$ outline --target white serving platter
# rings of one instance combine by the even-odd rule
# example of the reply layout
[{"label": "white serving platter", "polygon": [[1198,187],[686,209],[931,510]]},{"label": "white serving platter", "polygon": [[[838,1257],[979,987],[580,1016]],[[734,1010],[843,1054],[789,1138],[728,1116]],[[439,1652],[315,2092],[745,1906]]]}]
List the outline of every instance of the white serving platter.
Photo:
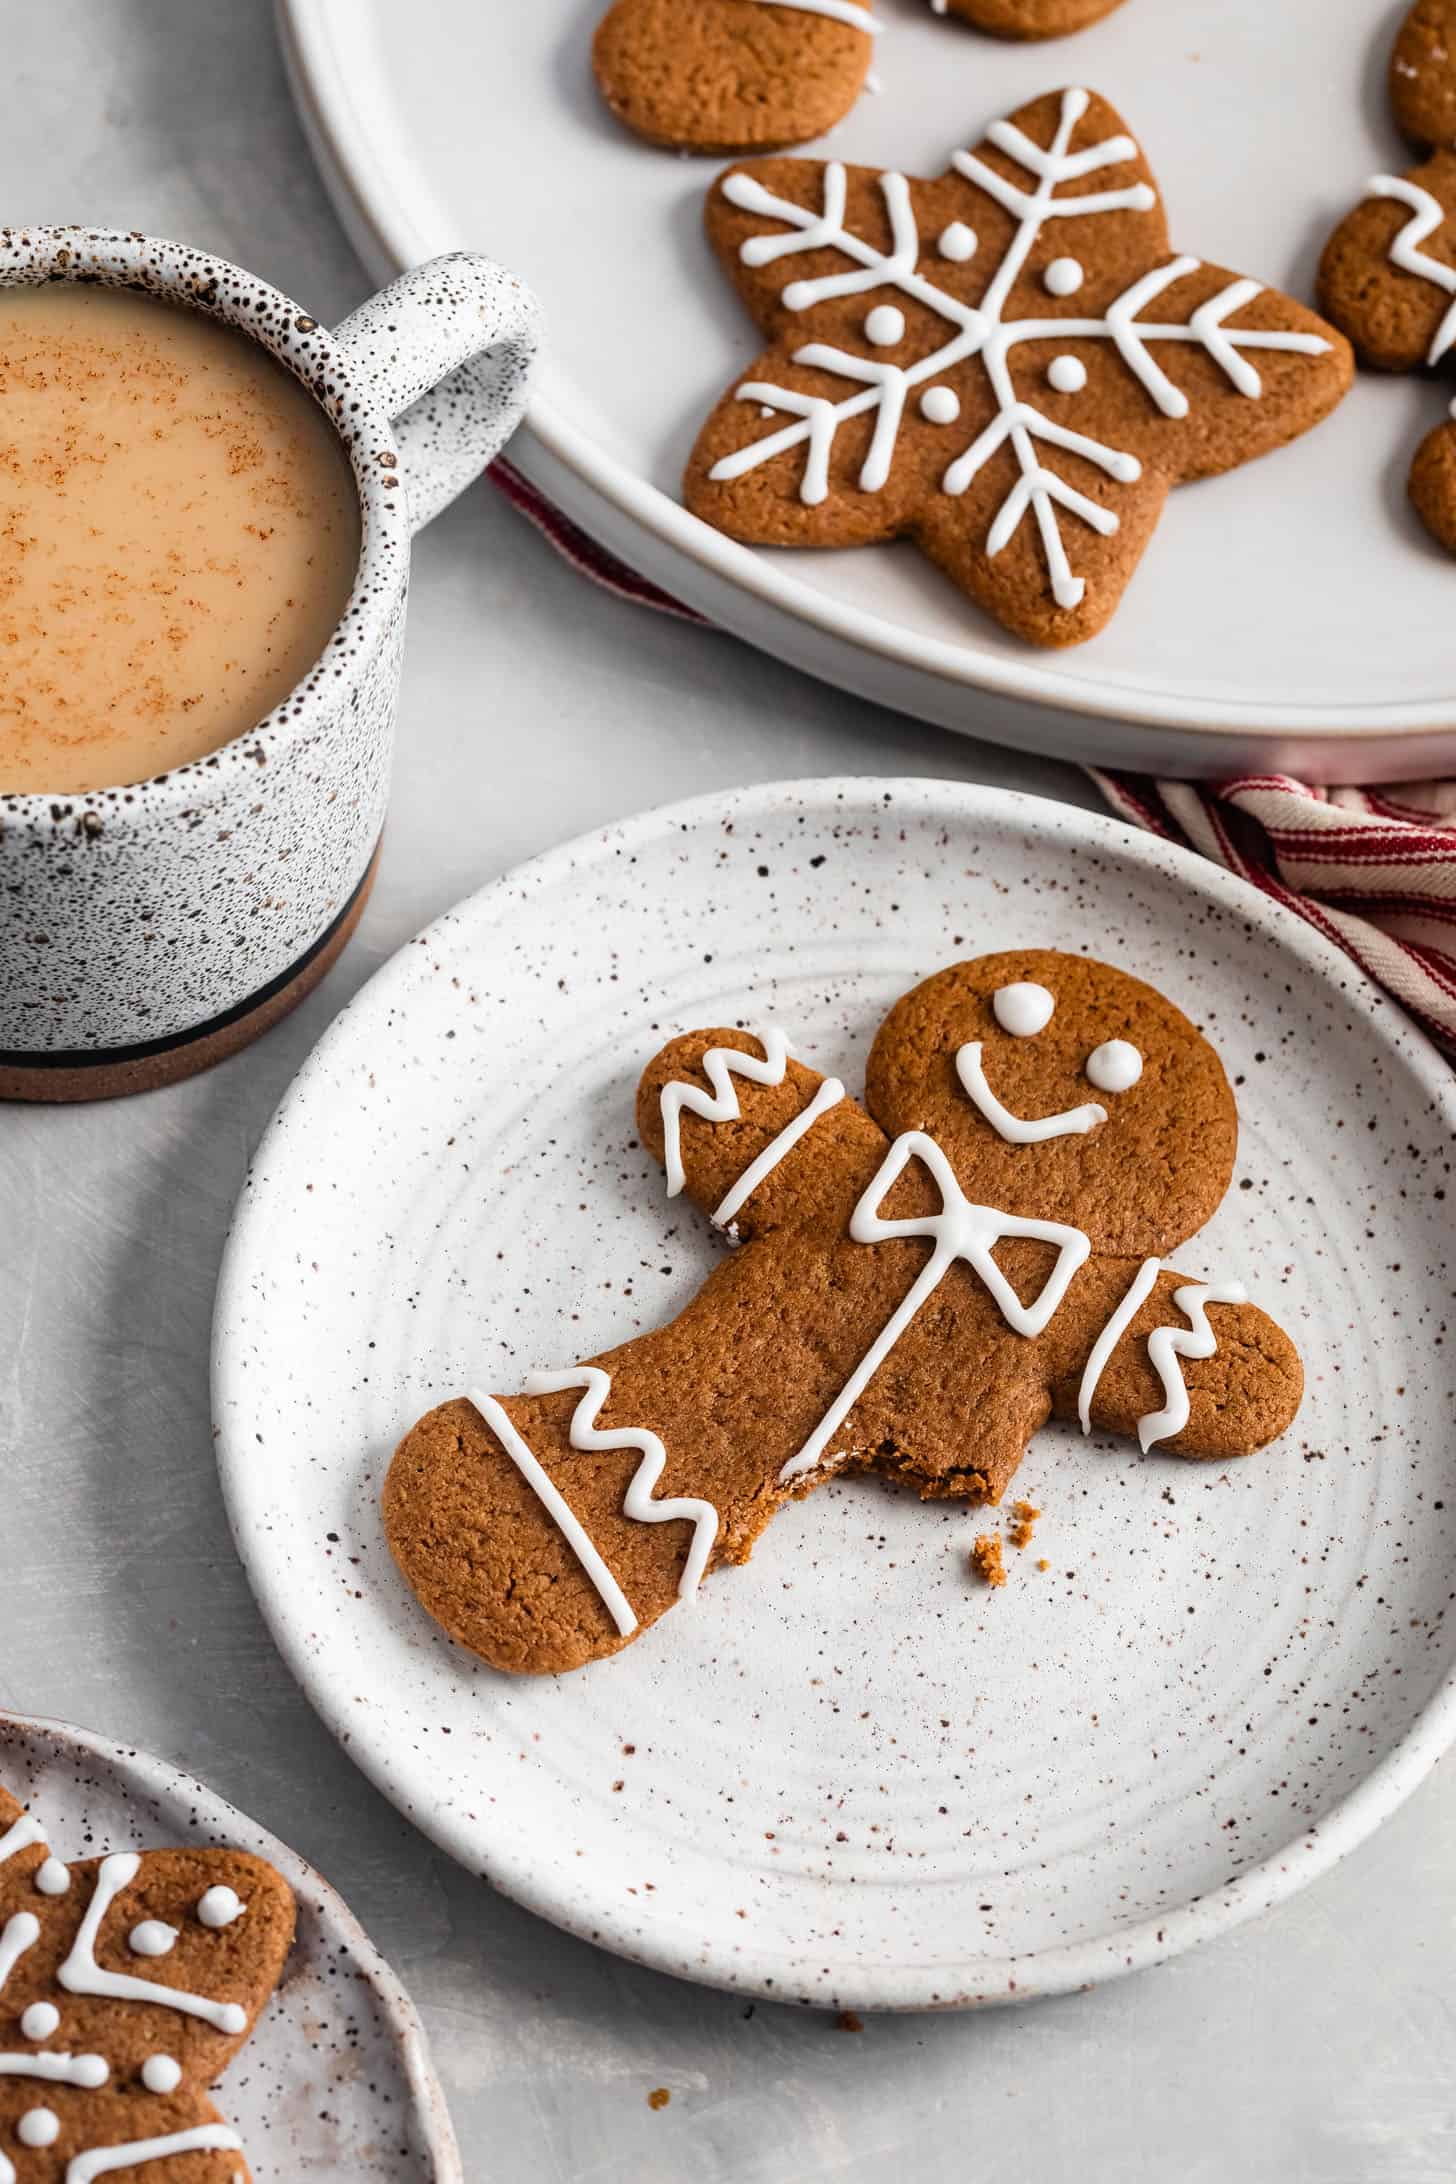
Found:
[{"label": "white serving platter", "polygon": [[[343,217],[375,275],[453,247],[483,247],[516,267],[544,298],[551,337],[529,421],[511,456],[565,511],[649,577],[732,631],[816,674],[932,721],[1094,763],[1218,775],[1256,764],[1332,780],[1429,777],[1456,762],[1456,571],[1404,505],[1405,470],[1419,438],[1443,413],[1440,389],[1420,382],[1366,379],[1321,429],[1262,464],[1175,494],[1129,594],[1107,632],[1072,652],[1041,653],[1000,632],[907,546],[815,555],[743,549],[686,514],[676,499],[683,462],[706,411],[759,344],[699,234],[703,194],[722,161],[655,152],[620,131],[595,96],[588,63],[589,36],[606,0],[546,0],[515,8],[447,0],[278,0],[284,41],[304,118]],[[1379,0],[1133,0],[1074,40],[1007,46],[932,15],[921,0],[880,0],[879,96],[863,98],[826,147],[836,156],[930,173],[1028,96],[1069,81],[1090,83],[1118,105],[1159,171],[1176,245],[1309,296],[1322,240],[1374,171],[1409,162],[1386,112],[1382,74],[1400,8]]]},{"label": "white serving platter", "polygon": [[[238,1546],[280,1649],[328,1725],[398,1808],[470,1869],[571,1930],[652,1966],[755,1994],[841,2007],[950,2007],[1069,1990],[1161,1959],[1289,1896],[1362,1838],[1419,1781],[1456,1729],[1449,1588],[1456,1542],[1450,1070],[1390,1004],[1308,927],[1202,860],[1098,816],[959,784],[843,780],[725,793],[608,828],[526,865],[441,919],[383,969],[326,1034],[267,1131],[240,1198],[216,1302],[213,1399],[222,1477]],[[1026,944],[1102,953],[1158,985],[1206,1025],[1238,1090],[1243,1128],[1236,1186],[1176,1262],[1192,1275],[1238,1275],[1296,1337],[1309,1375],[1304,1412],[1279,1446],[1242,1464],[1195,1466],[1052,1427],[1036,1438],[1019,1482],[1045,1516],[1001,1593],[974,1586],[966,1553],[983,1517],[860,1482],[833,1483],[779,1517],[744,1570],[723,1572],[620,1656],[561,1679],[507,1679],[452,1645],[416,1604],[387,1553],[377,1499],[393,1446],[421,1412],[474,1383],[508,1394],[533,1367],[568,1365],[680,1309],[720,1250],[635,1141],[632,1094],[641,1065],[680,1028],[771,1020],[791,1031],[806,1058],[857,1087],[874,1028],[896,994],[958,956]]]}]

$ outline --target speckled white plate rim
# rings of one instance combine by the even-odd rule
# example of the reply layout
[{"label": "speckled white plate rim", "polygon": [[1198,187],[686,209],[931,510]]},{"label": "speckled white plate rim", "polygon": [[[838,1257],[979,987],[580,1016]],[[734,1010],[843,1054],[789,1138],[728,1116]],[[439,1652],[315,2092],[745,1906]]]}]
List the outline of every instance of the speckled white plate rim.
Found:
[{"label": "speckled white plate rim", "polygon": [[[704,795],[646,811],[574,838],[514,868],[448,911],[397,952],[339,1014],[296,1076],[256,1149],[254,1167],[265,1165],[286,1116],[369,1019],[405,997],[420,947],[467,915],[485,918],[530,882],[541,885],[597,856],[618,854],[668,831],[689,839],[700,830],[776,816],[784,807],[821,805],[843,822],[852,810],[883,819],[887,805],[950,823],[997,822],[1033,833],[1050,830],[1110,857],[1172,878],[1268,938],[1320,982],[1336,985],[1380,1045],[1408,1070],[1456,1136],[1456,1076],[1430,1042],[1334,945],[1288,911],[1198,855],[1097,813],[996,787],[921,778],[847,776],[778,781]],[[1413,1793],[1456,1739],[1456,1668],[1441,1679],[1409,1731],[1321,1821],[1236,1877],[1190,1902],[1107,1935],[1002,1957],[1007,1981],[987,1990],[984,1955],[975,1961],[983,1984],[946,2000],[946,1967],[938,1969],[941,1999],[930,1999],[931,1974],[923,1965],[856,1965],[849,1981],[857,2008],[890,2011],[991,2006],[1080,1991],[1167,1960],[1285,1901],[1354,1850]],[[265,1536],[250,1524],[256,1481],[243,1451],[232,1448],[225,1423],[235,1399],[229,1336],[264,1212],[242,1194],[234,1214],[219,1278],[213,1325],[212,1378],[217,1455],[224,1495],[241,1559],[276,1644],[302,1689],[355,1763],[413,1824],[469,1870],[480,1870],[478,1834],[396,1775],[390,1750],[375,1745],[343,1692],[334,1692],[309,1645],[308,1603],[294,1600],[253,1543]],[[603,1899],[587,1910],[559,1897],[527,1861],[488,1859],[482,1879],[537,1914],[632,1961],[701,1983],[781,2001],[792,1999],[797,1959],[763,1957],[757,1976],[704,1950],[692,1959],[645,1942],[615,1904]]]},{"label": "speckled white plate rim", "polygon": [[[216,1842],[261,1857],[280,1872],[298,1899],[307,1899],[326,1920],[378,2000],[382,2017],[394,2033],[421,2143],[431,2156],[430,2184],[464,2184],[464,2172],[442,2089],[430,2060],[426,2033],[411,1998],[338,1891],[306,1860],[185,1769],[133,1745],[123,1745],[96,1732],[54,1718],[26,1716],[0,1708],[0,1753],[11,1739],[42,1739],[116,1777],[131,1796],[160,1808],[177,1844],[186,1845],[201,1833]],[[72,1845],[56,1845],[68,1857],[80,1855]],[[219,2099],[227,2101],[227,2078],[219,2086]]]}]

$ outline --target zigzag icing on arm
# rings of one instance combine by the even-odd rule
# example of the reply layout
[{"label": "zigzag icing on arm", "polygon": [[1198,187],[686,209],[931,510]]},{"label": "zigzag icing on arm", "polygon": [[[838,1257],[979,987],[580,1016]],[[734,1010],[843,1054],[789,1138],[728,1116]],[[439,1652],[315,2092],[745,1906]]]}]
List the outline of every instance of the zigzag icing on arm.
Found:
[{"label": "zigzag icing on arm", "polygon": [[[1438,198],[1410,178],[1378,175],[1368,183],[1368,195],[1403,202],[1412,213],[1391,242],[1389,260],[1402,270],[1424,280],[1456,298],[1456,268],[1427,254],[1420,246],[1441,229],[1447,216]],[[1427,355],[1427,365],[1436,366],[1456,342],[1456,301],[1452,303],[1438,329]]]},{"label": "zigzag icing on arm", "polygon": [[732,1077],[736,1075],[764,1087],[779,1087],[784,1081],[791,1046],[785,1034],[777,1027],[767,1027],[759,1039],[765,1053],[762,1059],[733,1048],[712,1048],[701,1057],[701,1066],[712,1088],[711,1092],[681,1080],[673,1080],[663,1087],[660,1102],[664,1133],[664,1163],[669,1198],[681,1194],[686,1180],[681,1154],[681,1115],[684,1110],[714,1124],[741,1119],[741,1108]]},{"label": "zigzag icing on arm", "polygon": [[200,2019],[226,2035],[235,2036],[246,2030],[248,2016],[241,2006],[99,1967],[94,1952],[102,1921],[112,1902],[135,1877],[141,1865],[139,1853],[114,1853],[101,1860],[93,1895],[69,1954],[56,1973],[60,1985],[72,1994],[159,2004]]},{"label": "zigzag icing on arm", "polygon": [[812,1100],[770,1143],[744,1171],[725,1195],[711,1217],[714,1226],[726,1229],[750,1197],[754,1194],[821,1117],[842,1101],[846,1089],[837,1078],[827,1078],[821,1083]]},{"label": "zigzag icing on arm", "polygon": [[65,2184],[91,2184],[91,2180],[108,2173],[194,2151],[219,2151],[242,2152],[242,2141],[232,2130],[220,2124],[207,2124],[161,2137],[135,2141],[80,2153],[71,2159],[65,2173]]},{"label": "zigzag icing on arm", "polygon": [[1181,1432],[1187,1424],[1191,1408],[1179,1360],[1206,1361],[1216,1355],[1218,1344],[1204,1309],[1209,1303],[1242,1304],[1248,1301],[1244,1286],[1233,1281],[1210,1285],[1187,1284],[1174,1291],[1174,1303],[1190,1322],[1187,1331],[1161,1325],[1148,1338],[1148,1356],[1162,1383],[1165,1405],[1161,1411],[1144,1415],[1138,1422],[1139,1443],[1144,1452]]},{"label": "zigzag icing on arm", "polygon": [[1155,1283],[1162,1263],[1158,1257],[1148,1257],[1142,1264],[1121,1301],[1100,1333],[1087,1359],[1079,1389],[1078,1412],[1082,1432],[1087,1435],[1091,1430],[1091,1406],[1103,1374],[1123,1334]]}]

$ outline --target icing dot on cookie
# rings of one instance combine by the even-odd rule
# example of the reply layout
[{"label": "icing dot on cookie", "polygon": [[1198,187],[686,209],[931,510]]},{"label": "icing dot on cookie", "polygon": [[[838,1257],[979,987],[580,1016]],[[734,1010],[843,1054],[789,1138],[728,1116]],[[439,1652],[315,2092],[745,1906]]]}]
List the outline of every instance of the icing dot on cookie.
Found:
[{"label": "icing dot on cookie", "polygon": [[920,400],[921,413],[931,424],[946,425],[952,423],[959,417],[961,406],[959,398],[952,388],[941,386],[932,386],[925,391]]},{"label": "icing dot on cookie", "polygon": [[1080,262],[1074,257],[1064,256],[1051,261],[1046,268],[1043,277],[1045,287],[1051,295],[1061,297],[1070,296],[1080,289],[1084,280],[1084,270]]},{"label": "icing dot on cookie", "polygon": [[72,2066],[72,2082],[83,2090],[95,2090],[106,2084],[110,2074],[110,2066],[104,2057],[94,2054],[84,2054],[74,2058]]},{"label": "icing dot on cookie", "polygon": [[1079,358],[1070,354],[1062,354],[1052,359],[1047,368],[1047,381],[1056,392],[1071,394],[1079,392],[1086,386],[1088,374],[1085,366]]},{"label": "icing dot on cookie", "polygon": [[170,1952],[179,1936],[176,1929],[159,1920],[144,1920],[133,1928],[128,1937],[128,1945],[133,1954],[151,1958],[162,1957]]},{"label": "icing dot on cookie", "polygon": [[1000,1027],[1014,1037],[1030,1037],[1040,1033],[1051,1019],[1055,1006],[1054,996],[1043,986],[1033,982],[1015,982],[997,990],[992,1001],[993,1012]]},{"label": "icing dot on cookie", "polygon": [[20,2019],[20,2028],[24,2039],[37,2042],[47,2039],[58,2029],[60,2021],[59,2011],[53,2004],[46,2002],[37,2002],[28,2006]]},{"label": "icing dot on cookie", "polygon": [[247,2027],[247,2016],[245,2010],[237,2004],[227,2004],[222,2011],[220,2018],[220,2029],[231,2035],[241,2034]]},{"label": "icing dot on cookie", "polygon": [[1088,1057],[1085,1067],[1086,1078],[1099,1090],[1110,1093],[1119,1093],[1132,1088],[1139,1080],[1143,1071],[1143,1056],[1135,1046],[1125,1040],[1113,1039],[1097,1047]]},{"label": "icing dot on cookie", "polygon": [[227,1926],[235,1921],[245,1909],[243,1902],[234,1890],[224,1885],[216,1885],[208,1889],[200,1899],[197,1908],[197,1916],[201,1924],[210,1929],[216,1930]]},{"label": "icing dot on cookie", "polygon": [[148,2057],[143,2064],[141,2074],[143,2085],[154,2094],[167,2095],[174,2091],[181,2081],[182,2073],[180,2064],[170,2055],[158,2053]]},{"label": "icing dot on cookie", "polygon": [[873,345],[886,347],[897,345],[905,336],[905,320],[903,312],[894,305],[878,305],[869,312],[864,323],[864,331],[867,338]]},{"label": "icing dot on cookie", "polygon": [[974,230],[962,221],[953,221],[940,233],[937,246],[940,256],[950,262],[963,263],[973,258],[978,246],[978,238]]},{"label": "icing dot on cookie", "polygon": [[61,1861],[53,1857],[48,1857],[35,1872],[33,1885],[43,1894],[50,1896],[59,1896],[67,1893],[71,1885],[69,1870]]},{"label": "icing dot on cookie", "polygon": [[16,2128],[16,2135],[21,2144],[29,2148],[43,2148],[52,2145],[59,2135],[60,2125],[56,2114],[48,2108],[38,2107],[23,2113]]}]

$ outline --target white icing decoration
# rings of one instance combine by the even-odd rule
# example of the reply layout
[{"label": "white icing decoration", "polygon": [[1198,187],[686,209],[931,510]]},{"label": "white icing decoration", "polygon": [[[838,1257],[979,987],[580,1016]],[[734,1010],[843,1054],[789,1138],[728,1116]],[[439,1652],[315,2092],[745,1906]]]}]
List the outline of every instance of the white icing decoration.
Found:
[{"label": "white icing decoration", "polygon": [[473,1387],[467,1395],[560,1529],[611,1616],[621,1637],[636,1631],[638,1619],[598,1549],[498,1401]]},{"label": "white icing decoration", "polygon": [[974,230],[964,222],[956,220],[950,223],[943,229],[938,239],[937,248],[940,256],[952,263],[967,263],[974,255],[978,247],[979,238]]},{"label": "white icing decoration", "polygon": [[1158,1257],[1149,1257],[1143,1262],[1119,1304],[1100,1333],[1087,1359],[1079,1389],[1078,1412],[1082,1432],[1087,1435],[1091,1430],[1091,1406],[1103,1374],[1125,1331],[1155,1284],[1162,1262]]},{"label": "white icing decoration", "polygon": [[141,1862],[137,1852],[113,1853],[102,1860],[96,1878],[95,1889],[70,1952],[56,1974],[60,1985],[70,1993],[145,2002],[168,2007],[205,2021],[224,2034],[234,2036],[246,2031],[247,2012],[237,2003],[221,2003],[201,1995],[99,1967],[95,1958],[95,1946],[102,1921],[113,1900],[135,1877]]},{"label": "white icing decoration", "polygon": [[[900,1237],[926,1238],[934,1248],[920,1275],[799,1453],[780,1469],[779,1484],[788,1484],[817,1468],[834,1437],[905,1330],[957,1260],[964,1260],[981,1280],[1012,1331],[1029,1338],[1043,1333],[1063,1300],[1073,1277],[1091,1253],[1087,1235],[1066,1225],[1029,1220],[969,1201],[961,1190],[949,1161],[933,1138],[914,1130],[896,1139],[852,1214],[849,1232],[854,1241],[867,1244]],[[1024,1304],[993,1258],[996,1246],[1007,1237],[1035,1239],[1057,1245],[1058,1259],[1036,1301]],[[941,1212],[913,1220],[881,1220],[879,1210],[910,1160],[917,1157],[926,1165],[941,1197]]]},{"label": "white icing decoration", "polygon": [[844,1098],[844,1085],[836,1078],[827,1078],[822,1082],[811,1101],[770,1143],[744,1171],[727,1192],[712,1216],[713,1225],[726,1230],[746,1202],[820,1118]]},{"label": "white icing decoration", "polygon": [[1020,1038],[1037,1036],[1046,1026],[1055,1011],[1055,999],[1047,988],[1035,982],[1018,981],[997,989],[992,999],[993,1013],[999,1026],[1010,1035]]},{"label": "white icing decoration", "polygon": [[1036,1119],[1019,1118],[1003,1106],[990,1087],[982,1064],[982,1042],[967,1042],[956,1054],[956,1071],[962,1085],[979,1112],[1005,1142],[1023,1146],[1040,1143],[1063,1136],[1086,1134],[1106,1120],[1106,1111],[1094,1102]]},{"label": "white icing decoration", "polygon": [[1246,1290],[1235,1281],[1215,1285],[1187,1284],[1174,1292],[1174,1303],[1191,1323],[1186,1331],[1165,1326],[1154,1329],[1148,1340],[1148,1356],[1162,1384],[1166,1406],[1161,1411],[1144,1415],[1138,1422],[1139,1443],[1144,1452],[1183,1431],[1191,1410],[1179,1360],[1205,1361],[1216,1355],[1218,1344],[1204,1309],[1210,1303],[1241,1304],[1247,1301]]},{"label": "white icing decoration", "polygon": [[52,2145],[59,2135],[60,2123],[53,2110],[43,2107],[38,2107],[23,2113],[16,2127],[16,2136],[20,2143],[29,2148],[41,2149]]},{"label": "white icing decoration", "polygon": [[165,2136],[87,2151],[72,2157],[65,2174],[65,2184],[89,2184],[100,2175],[192,2151],[220,2151],[242,2152],[242,2142],[232,2130],[220,2124],[207,2124]]},{"label": "white icing decoration", "polygon": [[200,1923],[208,1929],[219,1930],[233,1923],[247,1908],[235,1891],[226,1885],[214,1885],[205,1891],[197,1906],[197,1916]]},{"label": "white icing decoration", "polygon": [[22,1813],[10,1825],[0,1839],[0,1864],[25,1849],[45,1842],[44,1831],[39,1822],[29,1813]]},{"label": "white icing decoration", "polygon": [[960,398],[953,389],[942,385],[929,387],[921,396],[919,405],[922,414],[927,421],[937,425],[950,425],[959,418],[961,411]]},{"label": "white icing decoration", "polygon": [[58,1897],[67,1893],[71,1885],[71,1876],[68,1868],[57,1858],[50,1856],[43,1862],[34,1875],[34,1885],[39,1892],[50,1897]]},{"label": "white icing decoration", "polygon": [[181,2082],[182,2072],[180,2064],[170,2055],[158,2053],[145,2058],[141,2072],[142,2082],[148,2091],[163,2096],[171,2094]]},{"label": "white icing decoration", "polygon": [[1110,1094],[1124,1093],[1138,1083],[1143,1073],[1144,1059],[1140,1051],[1130,1042],[1115,1038],[1100,1044],[1089,1056],[1085,1065],[1085,1075],[1097,1090]]},{"label": "white icing decoration", "polygon": [[151,1919],[141,1922],[132,1929],[128,1937],[128,1946],[134,1954],[149,1958],[158,1958],[171,1952],[178,1937],[178,1930],[159,1920]]},{"label": "white icing decoration", "polygon": [[20,2022],[21,2033],[26,2039],[39,2042],[53,2035],[59,2027],[60,2013],[54,2005],[45,2001],[38,2001],[29,2005],[22,2015]]},{"label": "white icing decoration", "polygon": [[881,26],[854,0],[759,0],[759,4],[775,5],[803,12],[821,15],[845,24],[869,35],[875,35]]},{"label": "white icing decoration", "polygon": [[906,327],[904,313],[894,306],[878,305],[869,312],[864,323],[865,336],[873,345],[888,347],[897,345],[904,338]]},{"label": "white icing decoration", "polygon": [[[1401,227],[1391,244],[1388,257],[1397,267],[1438,287],[1456,299],[1456,268],[1427,254],[1419,247],[1441,228],[1446,216],[1442,205],[1430,192],[1408,178],[1379,174],[1368,183],[1368,194],[1398,201],[1410,207],[1412,217]],[[1436,332],[1426,358],[1428,366],[1438,364],[1456,342],[1456,301],[1452,303]]]},{"label": "white icing decoration", "polygon": [[909,183],[893,170],[878,177],[892,238],[886,251],[846,228],[847,170],[837,161],[824,164],[819,211],[776,194],[748,172],[734,171],[720,185],[730,204],[781,224],[777,232],[750,236],[739,248],[743,263],[758,268],[788,256],[831,249],[850,262],[850,270],[792,282],[782,291],[781,304],[795,314],[832,299],[892,288],[933,313],[950,328],[948,339],[919,361],[903,367],[814,340],[793,353],[795,362],[854,383],[857,389],[839,401],[756,380],[737,387],[739,400],[771,406],[791,422],[718,460],[709,474],[717,482],[733,481],[792,448],[805,447],[800,499],[812,507],[828,498],[831,454],[842,425],[873,412],[875,424],[857,481],[861,491],[879,492],[889,480],[908,397],[924,384],[977,355],[984,365],[998,413],[971,446],[949,464],[940,482],[947,494],[962,495],[1002,446],[1009,446],[1020,474],[992,522],[983,550],[994,559],[1030,514],[1036,522],[1055,600],[1065,610],[1081,605],[1086,583],[1070,567],[1058,510],[1066,510],[1104,537],[1118,531],[1118,513],[1071,486],[1039,457],[1036,444],[1076,454],[1119,484],[1141,476],[1138,458],[1063,426],[1016,393],[1011,354],[1023,342],[1071,338],[1107,341],[1162,415],[1183,419],[1191,404],[1151,357],[1152,343],[1183,343],[1203,350],[1240,394],[1257,399],[1263,385],[1246,352],[1263,349],[1323,355],[1329,343],[1312,333],[1229,327],[1225,323],[1262,291],[1259,282],[1233,279],[1180,324],[1141,320],[1140,311],[1201,265],[1193,257],[1177,257],[1137,278],[1096,318],[1004,319],[1007,302],[1046,223],[1060,217],[1088,218],[1115,211],[1151,211],[1157,195],[1145,182],[1057,196],[1061,185],[1137,158],[1134,141],[1117,134],[1073,153],[1067,148],[1090,97],[1074,88],[1062,94],[1060,119],[1050,146],[1039,146],[1008,120],[993,123],[986,137],[1036,179],[1034,189],[1024,189],[968,151],[955,152],[951,163],[967,181],[1015,217],[1016,232],[977,306],[964,302],[919,271],[921,244]]},{"label": "white icing decoration", "polygon": [[11,1915],[0,1935],[0,1992],[19,1958],[38,1940],[40,1933],[39,1921],[29,1911]]},{"label": "white icing decoration", "polygon": [[1043,274],[1043,284],[1048,293],[1060,299],[1065,298],[1079,291],[1084,282],[1085,274],[1080,261],[1071,256],[1060,256],[1049,263]]},{"label": "white icing decoration", "polygon": [[33,2054],[0,2053],[0,2075],[27,2077],[86,2090],[95,2090],[107,2083],[110,2073],[106,2058],[93,2054],[74,2055],[42,2050]]},{"label": "white icing decoration", "polygon": [[1047,368],[1047,381],[1054,391],[1065,394],[1074,394],[1082,391],[1087,383],[1088,375],[1086,367],[1077,355],[1061,354],[1051,360]]},{"label": "white icing decoration", "polygon": [[681,1115],[684,1109],[714,1124],[741,1119],[741,1109],[732,1076],[736,1075],[761,1086],[776,1087],[784,1082],[790,1046],[785,1034],[776,1027],[767,1027],[759,1040],[765,1051],[762,1059],[736,1049],[714,1048],[705,1052],[700,1063],[713,1091],[677,1079],[664,1086],[660,1102],[664,1133],[664,1164],[669,1198],[680,1194],[686,1183],[680,1148]]}]

